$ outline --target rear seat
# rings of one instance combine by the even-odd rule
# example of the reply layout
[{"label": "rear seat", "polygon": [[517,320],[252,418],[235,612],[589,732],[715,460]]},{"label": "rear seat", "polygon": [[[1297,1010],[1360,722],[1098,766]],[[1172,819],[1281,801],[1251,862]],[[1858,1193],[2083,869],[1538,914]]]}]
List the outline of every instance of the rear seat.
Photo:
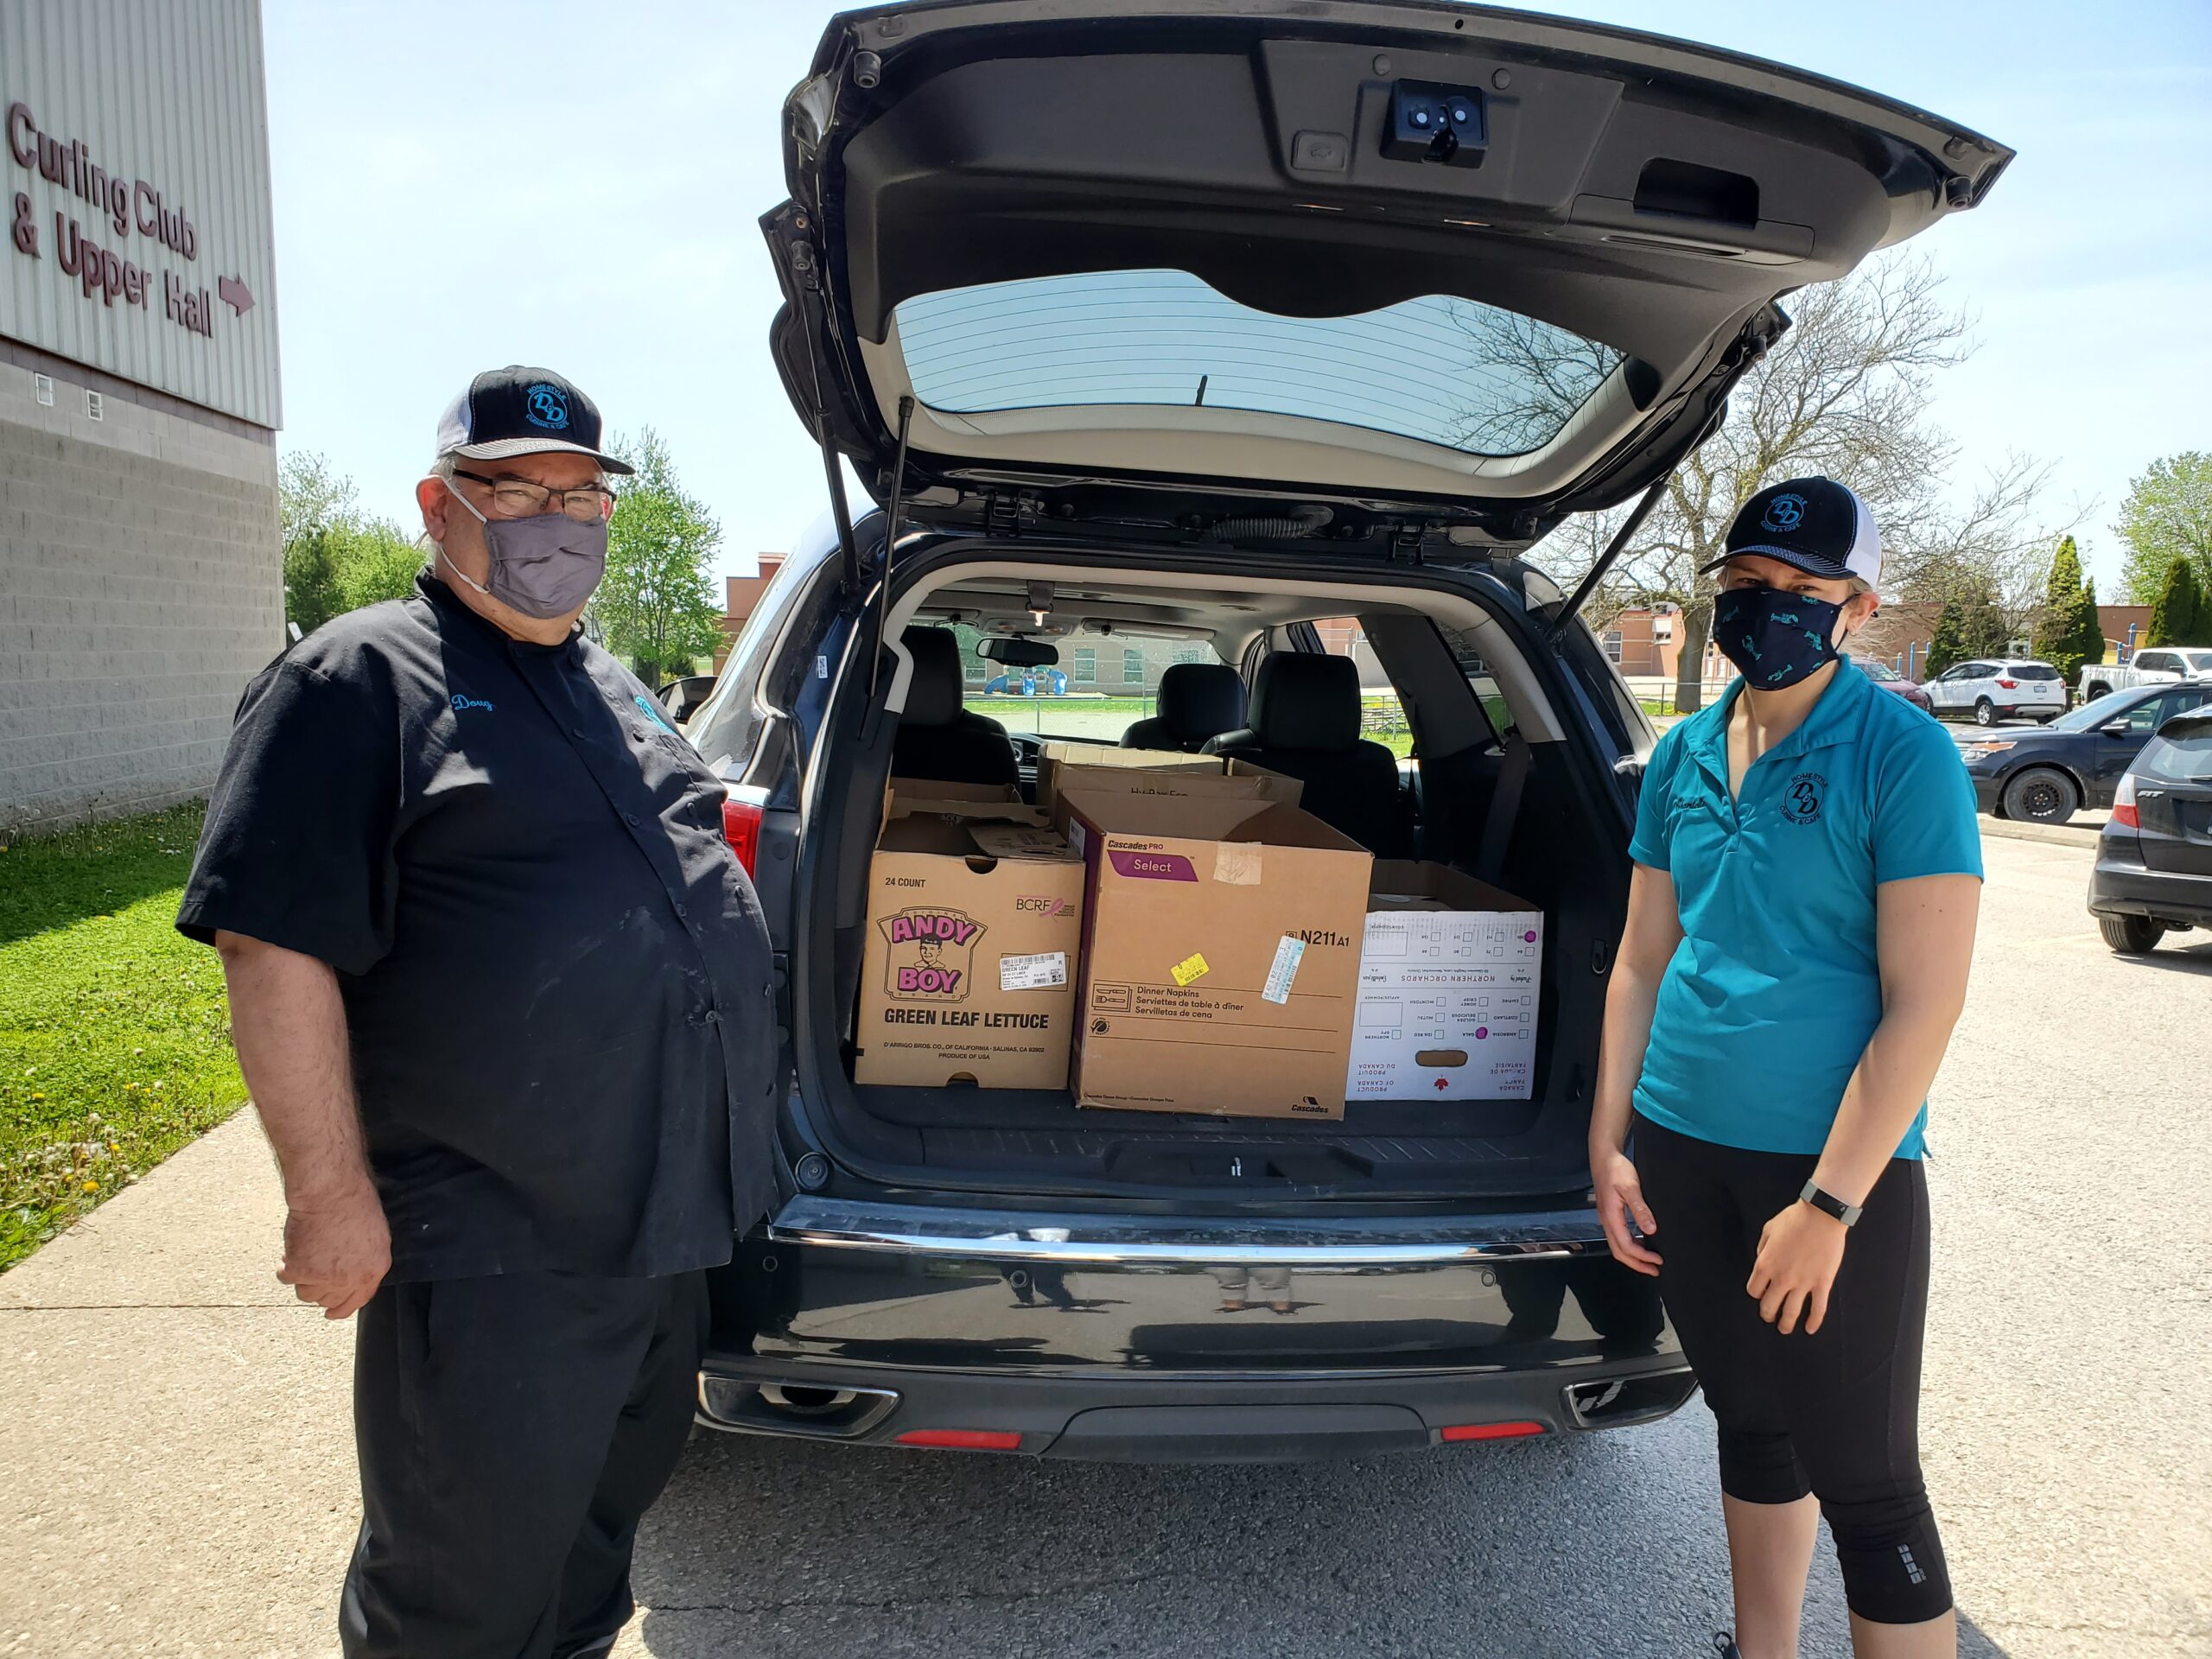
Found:
[{"label": "rear seat", "polygon": [[1301,780],[1301,807],[1382,857],[1410,857],[1412,837],[1401,790],[1396,757],[1387,747],[1361,738],[1361,701],[1357,664],[1349,657],[1278,652],[1262,660],[1252,694],[1250,727],[1221,734],[1205,742],[1201,752],[1232,757]]},{"label": "rear seat", "polygon": [[1159,683],[1156,715],[1129,725],[1120,740],[1122,747],[1197,753],[1208,740],[1240,727],[1245,717],[1245,690],[1234,667],[1219,664],[1186,663],[1168,666]]},{"label": "rear seat", "polygon": [[895,777],[985,785],[1018,783],[1017,756],[1002,725],[963,709],[963,686],[957,635],[947,628],[917,626],[906,629],[900,641],[912,660],[912,675],[894,738],[892,770]]}]

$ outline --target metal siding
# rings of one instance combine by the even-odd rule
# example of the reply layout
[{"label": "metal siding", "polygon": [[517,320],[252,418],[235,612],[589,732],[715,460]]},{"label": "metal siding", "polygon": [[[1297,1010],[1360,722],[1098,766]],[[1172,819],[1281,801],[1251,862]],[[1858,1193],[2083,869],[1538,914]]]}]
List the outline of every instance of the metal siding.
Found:
[{"label": "metal siding", "polygon": [[[0,108],[21,100],[46,135],[85,142],[94,163],[161,192],[165,207],[181,207],[197,230],[196,258],[188,259],[136,228],[118,238],[110,219],[66,186],[22,167],[0,143],[0,208],[12,227],[16,194],[29,195],[40,245],[35,259],[0,236],[0,334],[272,429],[281,423],[266,102],[258,0],[5,0],[0,6]],[[154,286],[143,308],[83,296],[77,278],[63,273],[54,238],[56,210],[89,232],[98,245],[150,271]],[[170,271],[212,302],[212,338],[186,329],[166,315],[161,277]],[[217,296],[217,279],[242,278],[256,303],[241,317]]]}]

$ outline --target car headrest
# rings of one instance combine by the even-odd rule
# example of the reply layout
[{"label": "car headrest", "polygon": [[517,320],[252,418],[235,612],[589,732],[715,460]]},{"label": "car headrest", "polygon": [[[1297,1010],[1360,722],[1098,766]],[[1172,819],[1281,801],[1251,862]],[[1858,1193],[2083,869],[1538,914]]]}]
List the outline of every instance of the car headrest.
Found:
[{"label": "car headrest", "polygon": [[1245,690],[1235,669],[1226,664],[1188,663],[1166,667],[1158,686],[1157,715],[1183,742],[1194,742],[1240,727],[1244,721]]},{"label": "car headrest", "polygon": [[902,725],[936,727],[953,724],[963,712],[963,682],[957,635],[949,628],[912,626],[903,632],[900,642],[912,660],[912,673],[899,719]]},{"label": "car headrest", "polygon": [[1262,659],[1252,695],[1250,724],[1263,748],[1346,749],[1359,741],[1362,714],[1357,666],[1349,656],[1278,652]]}]

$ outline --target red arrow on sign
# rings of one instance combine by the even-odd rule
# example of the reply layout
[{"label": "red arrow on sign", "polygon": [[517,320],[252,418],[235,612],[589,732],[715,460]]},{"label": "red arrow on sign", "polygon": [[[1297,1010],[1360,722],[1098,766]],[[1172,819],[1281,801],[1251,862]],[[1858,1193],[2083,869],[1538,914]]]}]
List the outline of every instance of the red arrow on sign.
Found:
[{"label": "red arrow on sign", "polygon": [[227,276],[218,276],[217,289],[219,297],[232,307],[234,314],[241,315],[256,303],[251,292],[242,280]]}]

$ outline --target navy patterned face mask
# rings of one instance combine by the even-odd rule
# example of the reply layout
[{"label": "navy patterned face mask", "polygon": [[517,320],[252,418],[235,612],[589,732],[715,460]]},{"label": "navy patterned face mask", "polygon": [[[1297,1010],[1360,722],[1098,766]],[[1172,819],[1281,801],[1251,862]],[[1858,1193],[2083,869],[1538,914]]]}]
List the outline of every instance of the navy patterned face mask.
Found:
[{"label": "navy patterned face mask", "polygon": [[1768,588],[1733,588],[1722,590],[1715,599],[1712,635],[1721,652],[1738,667],[1749,685],[1764,690],[1798,683],[1840,656],[1834,639],[1842,607],[1814,598]]}]

